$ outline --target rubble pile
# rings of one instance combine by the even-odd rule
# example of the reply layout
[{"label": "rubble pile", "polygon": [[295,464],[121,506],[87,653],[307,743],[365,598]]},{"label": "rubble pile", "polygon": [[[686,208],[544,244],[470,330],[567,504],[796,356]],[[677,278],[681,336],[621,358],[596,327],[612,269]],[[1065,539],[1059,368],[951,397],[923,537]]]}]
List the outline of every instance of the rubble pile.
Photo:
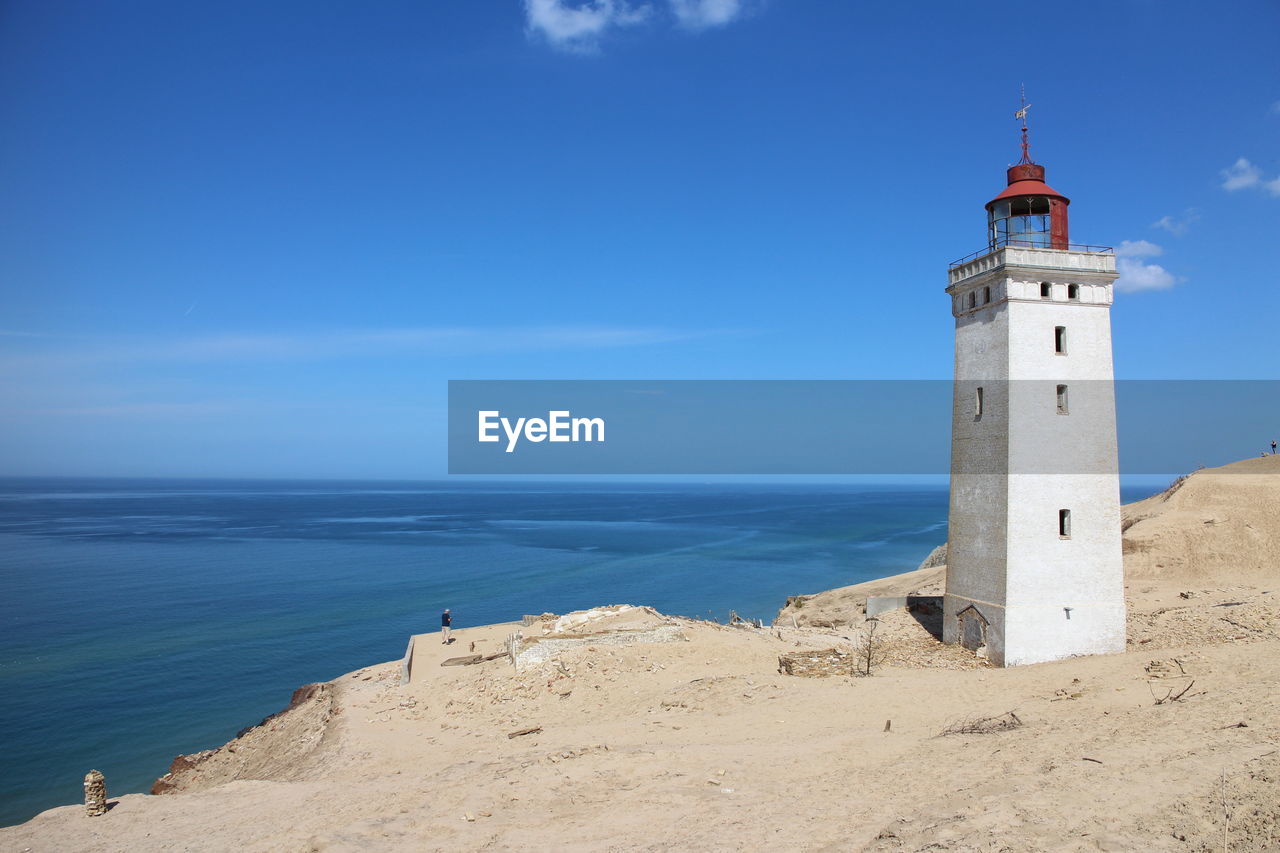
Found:
[{"label": "rubble pile", "polygon": [[95,769],[87,773],[84,779],[84,793],[86,814],[92,817],[104,815],[108,809],[104,775],[99,771]]},{"label": "rubble pile", "polygon": [[805,650],[783,654],[779,658],[778,670],[781,674],[803,677],[828,677],[834,675],[850,675],[854,673],[854,664],[851,653],[835,648],[814,650]]}]

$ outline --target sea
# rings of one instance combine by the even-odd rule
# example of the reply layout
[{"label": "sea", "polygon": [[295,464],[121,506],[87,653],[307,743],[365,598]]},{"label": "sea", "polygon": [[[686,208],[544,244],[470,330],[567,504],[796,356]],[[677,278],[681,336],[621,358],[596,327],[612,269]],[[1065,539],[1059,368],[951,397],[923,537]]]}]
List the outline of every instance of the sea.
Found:
[{"label": "sea", "polygon": [[[294,687],[402,657],[409,635],[438,629],[440,611],[451,608],[456,628],[616,603],[646,604],[666,613],[725,620],[731,612],[770,621],[789,595],[814,592],[910,570],[946,538],[946,486],[741,483],[648,483],[338,482],[22,479],[0,479],[0,826],[21,822],[48,808],[82,801],[82,776],[93,767],[105,773],[110,796],[147,790],[175,756],[218,746],[286,704]],[[1127,502],[1157,490],[1139,486],[1121,490]]]}]

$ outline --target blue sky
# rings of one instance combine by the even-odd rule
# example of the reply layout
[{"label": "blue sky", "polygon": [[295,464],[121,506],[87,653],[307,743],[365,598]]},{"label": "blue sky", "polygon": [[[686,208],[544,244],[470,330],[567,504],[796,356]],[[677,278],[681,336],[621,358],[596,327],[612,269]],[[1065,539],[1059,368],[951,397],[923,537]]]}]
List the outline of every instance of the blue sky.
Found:
[{"label": "blue sky", "polygon": [[952,321],[944,290],[946,264],[984,244],[984,203],[1004,187],[1004,168],[1018,157],[1014,112],[1023,82],[1032,106],[1032,154],[1070,199],[1074,241],[1126,247],[1125,275],[1113,317],[1117,374],[1125,378],[1276,378],[1280,207],[1280,8],[1273,2],[1234,3],[1220,12],[1187,1],[980,5],[727,0],[402,2],[195,3],[10,0],[0,6],[0,474],[422,478],[443,475],[447,379],[946,378],[951,373]]}]

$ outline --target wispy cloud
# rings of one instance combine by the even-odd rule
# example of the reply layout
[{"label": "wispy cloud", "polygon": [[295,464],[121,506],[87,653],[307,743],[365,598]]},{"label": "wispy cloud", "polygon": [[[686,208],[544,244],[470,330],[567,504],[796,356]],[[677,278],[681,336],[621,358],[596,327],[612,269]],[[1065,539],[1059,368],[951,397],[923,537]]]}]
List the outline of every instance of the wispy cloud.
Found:
[{"label": "wispy cloud", "polygon": [[590,0],[576,5],[569,0],[525,0],[527,30],[532,36],[544,39],[551,45],[560,49],[578,52],[591,52],[597,49],[602,36],[613,30],[638,25],[649,18],[652,9],[647,5],[633,5],[621,0]]},{"label": "wispy cloud", "polygon": [[210,415],[236,412],[240,407],[226,401],[211,401],[207,402],[148,402],[85,406],[61,407],[25,410],[17,413],[26,416],[81,417],[170,418],[206,417]]},{"label": "wispy cloud", "polygon": [[1167,215],[1152,223],[1152,227],[1162,229],[1176,236],[1184,236],[1190,229],[1191,225],[1200,218],[1199,212],[1193,208],[1189,208],[1180,216]]},{"label": "wispy cloud", "polygon": [[82,363],[171,362],[194,363],[349,359],[412,353],[447,356],[562,350],[587,350],[658,345],[718,334],[725,332],[654,327],[578,326],[570,327],[442,327],[321,331],[306,333],[252,334],[238,333],[185,338],[155,337],[61,341],[57,348],[29,349],[0,360],[0,367],[13,369],[36,363],[51,366]]},{"label": "wispy cloud", "polygon": [[450,328],[415,328],[338,331],[296,335],[243,335],[207,338],[173,344],[171,350],[174,357],[198,360],[217,360],[229,358],[321,358],[368,354],[375,355],[406,350],[455,355],[494,352],[613,348],[666,343],[698,336],[697,332],[651,327],[565,327],[487,328],[454,327]]},{"label": "wispy cloud", "polygon": [[739,0],[669,0],[673,14],[680,26],[692,30],[706,29],[726,25],[740,16],[743,12],[743,3]]},{"label": "wispy cloud", "polygon": [[1136,241],[1125,241],[1116,250],[1119,277],[1115,284],[1116,290],[1124,292],[1136,292],[1167,289],[1178,283],[1178,278],[1158,264],[1146,263],[1143,259],[1163,255],[1163,248],[1145,239]]},{"label": "wispy cloud", "polygon": [[630,0],[524,0],[527,33],[533,38],[541,40],[560,50],[579,53],[596,53],[603,39],[611,33],[662,18],[687,31],[695,32],[724,26],[742,17],[746,11],[748,0],[656,0],[664,3],[670,14],[659,14],[659,6]]}]

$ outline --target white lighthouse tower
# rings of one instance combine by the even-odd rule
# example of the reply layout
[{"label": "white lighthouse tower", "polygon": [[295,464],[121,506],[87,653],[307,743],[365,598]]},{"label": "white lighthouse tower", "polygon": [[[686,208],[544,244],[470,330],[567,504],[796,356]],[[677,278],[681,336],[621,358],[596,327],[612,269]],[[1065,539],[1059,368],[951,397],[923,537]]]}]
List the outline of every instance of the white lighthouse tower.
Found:
[{"label": "white lighthouse tower", "polygon": [[951,265],[948,289],[956,324],[948,562],[944,611],[944,639],[986,654],[996,665],[1009,666],[1124,650],[1125,618],[1110,314],[1117,265],[1112,250],[1069,243],[1067,212],[1069,200],[1045,183],[1045,168],[1030,159],[1023,108],[1022,161],[1008,169],[1008,187],[988,204],[988,245],[982,252]]}]

